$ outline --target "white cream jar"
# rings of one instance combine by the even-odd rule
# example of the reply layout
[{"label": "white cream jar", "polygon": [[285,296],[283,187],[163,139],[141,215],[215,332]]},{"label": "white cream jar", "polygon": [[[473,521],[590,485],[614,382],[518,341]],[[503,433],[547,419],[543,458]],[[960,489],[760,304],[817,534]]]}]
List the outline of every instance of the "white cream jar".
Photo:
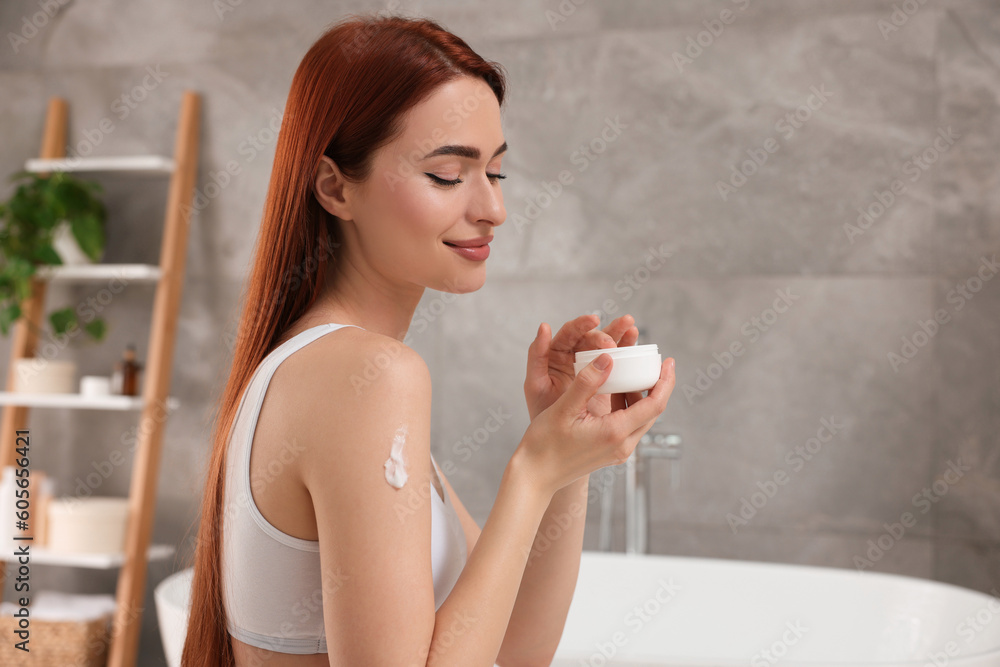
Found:
[{"label": "white cream jar", "polygon": [[643,391],[653,388],[659,377],[662,360],[656,344],[648,344],[583,351],[575,353],[574,371],[576,375],[597,357],[606,352],[612,357],[612,366],[609,376],[598,389],[597,394],[606,394]]}]

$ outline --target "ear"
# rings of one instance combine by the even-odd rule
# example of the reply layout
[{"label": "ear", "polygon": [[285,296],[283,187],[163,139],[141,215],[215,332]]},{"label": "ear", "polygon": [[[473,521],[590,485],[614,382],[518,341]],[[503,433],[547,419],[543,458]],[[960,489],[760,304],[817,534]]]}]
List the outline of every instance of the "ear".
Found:
[{"label": "ear", "polygon": [[351,184],[347,182],[334,161],[324,154],[318,163],[314,185],[315,196],[322,207],[331,214],[342,220],[349,221],[353,219],[350,208],[350,202]]}]

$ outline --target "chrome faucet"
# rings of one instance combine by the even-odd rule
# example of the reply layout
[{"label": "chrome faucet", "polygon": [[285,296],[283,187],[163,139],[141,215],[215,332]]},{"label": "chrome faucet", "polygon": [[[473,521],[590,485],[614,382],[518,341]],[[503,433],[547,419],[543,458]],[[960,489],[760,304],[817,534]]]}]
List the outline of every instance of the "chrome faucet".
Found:
[{"label": "chrome faucet", "polygon": [[680,461],[682,440],[680,435],[658,432],[654,433],[648,432],[641,437],[635,450],[625,463],[626,469],[625,507],[626,511],[626,543],[625,550],[626,554],[648,553],[648,545],[650,506],[650,464],[652,459],[657,458],[668,459],[670,468],[670,488],[672,492],[680,486]]},{"label": "chrome faucet", "polygon": [[656,459],[666,459],[670,468],[669,490],[674,491],[680,487],[680,461],[682,450],[682,437],[675,433],[667,433],[658,429],[659,418],[647,433],[643,435],[630,456],[622,465],[606,468],[601,478],[600,495],[601,502],[599,532],[599,551],[611,551],[615,477],[624,469],[625,479],[625,554],[648,553],[651,460]]},{"label": "chrome faucet", "polygon": [[[622,465],[606,467],[602,472],[600,483],[600,496],[601,504],[599,530],[599,551],[611,551],[614,493],[614,481],[623,468],[626,476],[625,499],[625,554],[648,553],[650,468],[652,459],[667,459],[670,467],[670,479],[669,488],[673,491],[679,488],[682,439],[679,434],[665,432],[660,426],[662,414],[654,423],[648,432],[644,434],[628,459]],[[640,326],[637,344],[645,344],[645,329]]]}]

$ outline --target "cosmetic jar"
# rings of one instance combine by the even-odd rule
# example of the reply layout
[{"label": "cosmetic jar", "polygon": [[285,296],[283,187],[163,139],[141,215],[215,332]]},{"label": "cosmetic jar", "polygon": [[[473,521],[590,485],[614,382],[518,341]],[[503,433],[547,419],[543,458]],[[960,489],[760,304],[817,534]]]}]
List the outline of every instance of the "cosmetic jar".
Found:
[{"label": "cosmetic jar", "polygon": [[604,394],[635,392],[651,389],[659,378],[662,359],[656,344],[645,344],[583,351],[575,353],[574,371],[576,375],[597,357],[606,352],[612,357],[612,367],[608,377],[595,393]]},{"label": "cosmetic jar", "polygon": [[75,378],[78,364],[74,361],[31,357],[27,357],[14,360],[14,391],[29,393],[74,393],[78,390]]},{"label": "cosmetic jar", "polygon": [[105,396],[111,394],[111,378],[106,376],[83,376],[80,381],[80,394],[86,396]]},{"label": "cosmetic jar", "polygon": [[108,497],[91,496],[74,498],[54,498],[49,502],[47,535],[48,547],[51,551],[63,553],[110,553],[121,552],[124,548],[129,505],[129,499],[125,497]]}]

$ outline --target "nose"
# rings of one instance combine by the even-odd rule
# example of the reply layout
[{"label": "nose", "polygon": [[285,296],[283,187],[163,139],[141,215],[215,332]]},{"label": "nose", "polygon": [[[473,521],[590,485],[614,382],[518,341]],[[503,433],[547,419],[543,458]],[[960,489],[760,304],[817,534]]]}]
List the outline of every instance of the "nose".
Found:
[{"label": "nose", "polygon": [[495,226],[501,225],[507,216],[503,201],[503,195],[500,185],[491,183],[484,173],[481,183],[474,196],[472,213],[475,220],[488,222]]}]

